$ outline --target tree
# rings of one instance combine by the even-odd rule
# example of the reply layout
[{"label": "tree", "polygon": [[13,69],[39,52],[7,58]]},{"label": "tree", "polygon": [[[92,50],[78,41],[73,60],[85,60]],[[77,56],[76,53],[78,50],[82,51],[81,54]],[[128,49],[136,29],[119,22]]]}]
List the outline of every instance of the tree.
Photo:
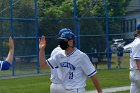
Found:
[{"label": "tree", "polygon": [[[74,20],[73,22],[74,14],[74,7],[73,0],[38,0],[38,13],[39,18],[44,18],[41,20],[39,20],[39,37],[43,34],[49,36],[57,36],[58,30],[62,28],[62,27],[66,27],[71,28],[74,32]],[[81,34],[85,35],[92,35],[105,34],[105,15],[104,0],[76,0],[77,4],[77,18],[80,18],[81,28]],[[13,16],[15,18],[34,18],[34,0],[20,0],[20,2],[16,1],[18,0],[13,0]],[[35,36],[34,23],[34,21],[27,21],[23,20],[17,21],[14,20],[13,22],[14,36],[23,37],[30,37]],[[131,0],[107,0],[108,10],[108,14],[110,17],[117,16],[125,16],[125,8],[129,2]],[[121,28],[120,26],[121,20],[109,19],[109,29],[110,33],[114,34],[115,33],[121,33]],[[9,26],[9,22],[5,21],[0,21],[0,30],[0,35],[8,35],[9,28],[6,28]],[[9,6],[9,1],[5,0],[2,0],[2,2],[0,2],[0,9],[2,9],[8,6]],[[33,49],[33,48],[29,50],[28,48],[21,48],[17,53],[19,54],[21,49],[27,50],[23,52],[23,54],[32,54],[34,50]],[[95,41],[93,38],[88,37],[88,40],[90,40],[90,42],[96,42],[96,40],[103,41],[104,44],[105,42],[105,38],[104,36],[101,40],[99,36]],[[5,13],[1,13],[0,15],[1,17],[6,16],[10,17],[9,16],[9,8]],[[86,39],[84,39],[81,43],[83,47],[83,49],[87,49],[88,50],[84,50],[89,52],[89,49],[84,47],[86,47],[84,43],[82,43],[82,42],[86,42]],[[26,41],[23,41],[19,43],[25,44],[25,43],[29,45],[30,47],[31,43]],[[100,17],[104,17],[102,18],[93,18],[85,19],[85,17],[95,17],[93,16]],[[49,47],[49,51],[50,53],[53,47]],[[92,48],[93,44],[94,43],[92,43],[88,45]],[[53,46],[56,46],[51,42],[50,40],[50,44]],[[113,28],[118,28],[118,30],[117,31]],[[18,44],[17,47],[19,47]]]},{"label": "tree", "polygon": [[[80,20],[81,26],[81,34],[85,35],[85,34],[89,35],[93,34],[94,35],[103,34],[107,33],[105,31],[105,11],[104,0],[76,0],[77,4],[77,17],[82,19]],[[38,3],[39,5],[40,17],[53,18],[73,18],[73,14],[74,10],[73,0],[39,0]],[[111,16],[125,16],[125,8],[129,2],[131,0],[107,0],[108,11],[108,15]],[[47,35],[54,33],[53,34],[53,35],[57,35],[57,33],[56,32],[52,32],[50,31],[54,31],[62,26],[65,27],[63,26],[71,25],[65,21],[60,20],[56,20],[55,22],[51,20],[47,20],[45,21],[40,21],[40,34],[43,33],[47,33]],[[121,29],[120,27],[121,21],[117,21],[113,19],[109,19],[109,23],[113,25],[108,26],[110,27],[109,28],[110,33],[118,33],[119,30],[121,34]],[[102,41],[103,41],[104,45],[105,45],[105,37],[102,38],[102,40],[99,36],[98,39],[94,40],[93,39],[89,37],[89,42],[97,42],[97,40]],[[89,50],[85,44],[82,43],[83,42],[85,41],[86,43],[85,39],[80,43],[83,44],[80,46],[83,46],[83,49],[87,49],[88,50],[84,50],[89,52]],[[88,19],[83,19],[86,17],[95,17],[93,16],[100,17],[104,17],[102,18],[97,18],[99,19],[94,18]],[[57,26],[57,28],[52,28],[51,25],[52,24]],[[93,46],[93,43],[90,43],[89,46]],[[114,28],[118,28],[118,31],[114,30]],[[46,27],[42,28],[44,25],[48,25]]]},{"label": "tree", "polygon": [[[9,22],[5,20],[2,20],[2,18],[10,17],[9,16],[9,4],[7,0],[1,0],[0,5],[0,19],[1,17],[0,22],[0,37],[3,37],[9,35]],[[8,42],[5,42],[5,39],[0,39],[0,47],[1,51],[0,49],[0,55],[1,57],[6,56],[7,56],[7,54],[8,50],[7,50],[9,46],[8,47]]]},{"label": "tree", "polygon": [[[17,4],[13,6],[13,18],[18,18],[22,20],[13,20],[13,31],[14,37],[18,37],[19,38],[15,39],[15,47],[18,48],[15,52],[15,55],[21,56],[32,55],[36,55],[36,44],[35,40],[36,42],[35,36],[36,38],[35,25],[35,21],[30,19],[34,19],[35,18],[34,13],[34,0],[19,0],[21,1],[17,3]],[[30,62],[30,57],[29,60],[26,61]],[[23,59],[25,59],[24,57]]]}]

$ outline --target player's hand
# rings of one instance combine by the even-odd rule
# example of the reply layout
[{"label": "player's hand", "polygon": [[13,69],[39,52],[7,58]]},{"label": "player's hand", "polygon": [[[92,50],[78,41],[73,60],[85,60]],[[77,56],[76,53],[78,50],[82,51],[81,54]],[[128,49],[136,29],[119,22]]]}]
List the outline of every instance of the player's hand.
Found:
[{"label": "player's hand", "polygon": [[39,49],[45,49],[46,45],[46,43],[45,36],[42,36],[39,43]]},{"label": "player's hand", "polygon": [[9,39],[9,47],[10,51],[14,51],[14,41],[11,36]]}]

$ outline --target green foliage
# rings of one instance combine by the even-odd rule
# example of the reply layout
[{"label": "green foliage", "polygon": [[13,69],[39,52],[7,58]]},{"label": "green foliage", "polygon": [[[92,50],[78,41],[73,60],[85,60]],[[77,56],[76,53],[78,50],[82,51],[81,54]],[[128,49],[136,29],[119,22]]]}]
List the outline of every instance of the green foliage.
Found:
[{"label": "green foliage", "polygon": [[[111,16],[124,16],[125,14],[125,9],[128,4],[131,0],[107,0],[107,10],[108,8],[107,12],[108,10],[108,15]],[[94,5],[91,10],[90,9],[91,15],[98,16],[105,16],[106,15],[105,8],[104,0],[97,0],[96,5],[95,3],[95,7]]]},{"label": "green foliage", "polygon": [[128,4],[131,0],[108,0],[108,4],[109,14],[111,16],[124,16],[125,14],[125,9]]},{"label": "green foliage", "polygon": [[[44,0],[39,0],[38,3],[39,9],[41,13],[42,15],[43,13],[43,17],[45,15],[47,17],[52,17],[50,18],[55,17],[66,17],[73,16],[72,12],[73,10],[73,3],[72,5],[73,1],[71,0],[55,0],[47,1],[49,0],[45,1],[46,0],[42,1]],[[42,16],[41,14],[40,16]]]},{"label": "green foliage", "polygon": [[[38,3],[43,14],[45,14],[46,17],[72,17],[73,15],[73,0],[52,0],[48,1],[48,0],[47,1],[43,0],[39,0]],[[104,0],[77,0],[77,16],[80,17],[87,15],[90,16],[105,16],[105,9]],[[108,6],[108,14],[111,16],[118,16],[118,15],[120,16],[125,15],[125,8],[128,4],[130,0],[108,0],[107,4]]]},{"label": "green foliage", "polygon": [[[106,34],[106,23],[105,19],[106,14],[105,9],[104,0],[76,0],[77,6],[77,17],[82,19],[79,20],[81,29],[80,35],[91,35]],[[58,0],[56,1],[52,0],[48,1],[44,0],[38,0],[39,10],[41,12],[40,17],[53,18],[72,18],[74,17],[73,8],[74,10],[73,0]],[[51,33],[54,35],[58,35],[57,34],[56,32],[51,32],[52,31],[58,30],[62,27],[67,27],[72,28],[73,25],[68,24],[70,23],[65,22],[65,24],[63,20],[55,20],[58,22],[56,22],[48,20],[46,21],[40,21],[41,28],[38,29],[40,29],[40,33],[38,34],[45,34],[49,35]],[[129,2],[131,0],[107,0],[108,11],[108,15],[111,16],[124,16],[125,14],[125,8]],[[122,33],[122,29],[120,23],[121,25],[121,20],[117,20],[111,19],[109,21],[109,33],[111,34]],[[87,44],[85,44],[86,40],[81,38],[82,43],[81,41],[82,50],[87,51],[85,52],[90,52],[90,49],[85,47]],[[94,42],[87,45],[94,47],[94,45],[93,44],[99,40],[99,39],[95,40],[92,38],[88,38],[88,42]],[[105,18],[92,19],[84,19],[84,17],[92,17],[95,16],[100,16]],[[103,41],[103,42],[101,46],[105,46],[105,36],[101,38],[99,36],[100,40],[101,41]],[[105,47],[104,47],[99,50],[98,48],[99,51],[103,51]],[[55,23],[56,28],[51,26],[50,24],[54,25]],[[45,26],[45,27],[42,26],[46,25]],[[73,29],[72,29],[73,31],[75,30]],[[117,27],[117,32],[116,30]],[[67,19],[66,21],[68,21]],[[69,25],[71,26],[68,26]]]},{"label": "green foliage", "polygon": [[1,0],[0,3],[0,17],[9,17],[9,7],[10,3],[9,5],[9,0]]},{"label": "green foliage", "polygon": [[[74,14],[74,7],[73,0],[37,0],[38,4],[38,17],[41,18],[49,18],[46,20],[39,20],[39,36],[43,35],[48,36],[57,36],[58,30],[64,27],[70,28],[74,33],[74,20],[73,22]],[[104,1],[105,0],[98,0],[95,2],[96,0],[76,0],[77,6],[77,17],[82,19],[80,20],[79,20],[81,28],[81,35],[89,35],[105,34],[105,18],[97,19],[89,19],[85,20],[84,17],[102,16],[103,17],[105,16]],[[35,15],[34,8],[34,0],[13,0],[13,18],[35,18],[34,13]],[[35,29],[35,22],[34,20],[30,21],[20,20],[21,21],[13,20],[13,32],[15,37],[34,37],[36,36]],[[109,16],[121,16],[125,15],[125,8],[129,2],[131,0],[107,0],[108,8],[108,12]],[[26,40],[27,41],[22,40],[24,41],[16,41],[17,45],[15,46],[19,49],[14,52],[18,55],[22,55],[26,54],[26,55],[30,54],[34,54],[35,50],[34,51],[35,47],[34,45],[31,49],[26,47],[27,48],[20,47],[26,45],[31,46],[36,44],[35,42],[31,43]],[[0,21],[0,36],[9,36],[10,26],[10,21],[8,20],[2,20],[4,21]],[[6,8],[7,8],[4,12],[0,13],[0,17],[10,17],[9,7],[10,3],[9,0],[2,0],[0,3],[0,11],[1,11]],[[113,34],[117,33],[121,33],[121,21],[111,20],[110,22],[109,31]],[[95,41],[97,40],[92,40],[94,39],[89,37],[84,40],[82,40],[81,45],[83,47],[84,52],[90,52],[90,49],[85,50],[84,49],[86,49],[86,45],[84,43],[87,39],[91,41],[88,42],[94,42],[88,45],[92,47]],[[47,48],[49,52],[50,53],[55,46],[50,40],[49,45],[52,46]],[[102,45],[105,46],[105,35],[99,42],[103,41]],[[69,19],[56,19],[58,20],[52,19],[48,19],[51,18],[71,18]],[[102,48],[104,51],[104,47]],[[117,27],[117,32],[116,30]]]}]

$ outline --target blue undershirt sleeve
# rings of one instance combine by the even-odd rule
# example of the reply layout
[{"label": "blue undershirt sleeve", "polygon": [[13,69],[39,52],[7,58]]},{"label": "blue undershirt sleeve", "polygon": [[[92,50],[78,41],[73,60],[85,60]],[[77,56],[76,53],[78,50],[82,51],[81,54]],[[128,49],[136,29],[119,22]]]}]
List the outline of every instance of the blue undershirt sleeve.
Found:
[{"label": "blue undershirt sleeve", "polygon": [[2,66],[1,70],[8,70],[9,69],[11,64],[9,62],[5,61],[4,60]]}]

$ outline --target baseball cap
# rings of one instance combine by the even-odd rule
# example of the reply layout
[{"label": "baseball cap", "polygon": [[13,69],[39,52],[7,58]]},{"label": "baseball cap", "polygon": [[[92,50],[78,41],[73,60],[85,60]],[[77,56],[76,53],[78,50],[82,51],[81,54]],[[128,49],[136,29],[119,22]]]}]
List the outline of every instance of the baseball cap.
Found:
[{"label": "baseball cap", "polygon": [[63,40],[75,40],[75,36],[74,33],[70,32],[63,32],[59,38],[56,39]]},{"label": "baseball cap", "polygon": [[68,28],[63,28],[59,31],[58,36],[60,37],[63,32],[73,32]]},{"label": "baseball cap", "polygon": [[140,22],[139,22],[136,27],[136,30],[140,30]]}]

